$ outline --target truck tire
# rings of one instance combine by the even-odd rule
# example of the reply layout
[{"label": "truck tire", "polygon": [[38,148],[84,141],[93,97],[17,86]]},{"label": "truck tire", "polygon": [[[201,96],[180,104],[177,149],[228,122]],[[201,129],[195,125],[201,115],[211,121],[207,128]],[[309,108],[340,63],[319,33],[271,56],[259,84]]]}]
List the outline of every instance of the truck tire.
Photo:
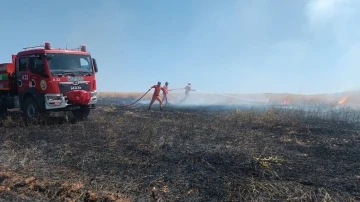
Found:
[{"label": "truck tire", "polygon": [[30,97],[31,98],[27,98],[24,103],[23,110],[24,117],[26,120],[27,121],[34,122],[38,120],[40,114],[38,105],[34,99]]},{"label": "truck tire", "polygon": [[4,98],[0,98],[0,116],[5,116],[7,113],[7,104],[5,99]]},{"label": "truck tire", "polygon": [[90,112],[90,107],[88,106],[84,106],[79,109],[76,109],[72,111],[72,113],[76,119],[82,120],[87,118],[89,116]]}]

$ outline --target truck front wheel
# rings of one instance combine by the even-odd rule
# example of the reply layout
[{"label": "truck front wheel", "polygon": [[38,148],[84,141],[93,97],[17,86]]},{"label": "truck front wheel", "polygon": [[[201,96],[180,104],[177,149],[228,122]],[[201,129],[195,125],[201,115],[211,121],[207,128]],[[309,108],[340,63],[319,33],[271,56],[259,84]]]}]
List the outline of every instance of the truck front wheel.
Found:
[{"label": "truck front wheel", "polygon": [[0,98],[0,116],[6,115],[7,111],[7,104],[5,99],[4,98]]},{"label": "truck front wheel", "polygon": [[33,98],[27,98],[24,103],[23,112],[25,117],[27,121],[32,121],[32,122],[37,120],[39,116],[39,109],[36,102]]},{"label": "truck front wheel", "polygon": [[82,120],[88,117],[90,113],[90,107],[88,106],[84,106],[79,109],[76,109],[72,111],[73,114],[76,119],[78,119]]}]

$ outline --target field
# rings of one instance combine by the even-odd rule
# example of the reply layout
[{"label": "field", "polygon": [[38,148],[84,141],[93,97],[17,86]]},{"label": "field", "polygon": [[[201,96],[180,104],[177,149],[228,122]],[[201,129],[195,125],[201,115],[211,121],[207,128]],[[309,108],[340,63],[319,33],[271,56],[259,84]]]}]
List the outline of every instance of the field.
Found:
[{"label": "field", "polygon": [[[288,94],[273,94],[269,93],[265,94],[217,94],[209,92],[198,91],[196,92],[191,92],[191,98],[187,102],[188,104],[193,105],[226,104],[224,105],[235,104],[268,104],[277,105],[281,104],[300,105],[336,105],[340,102],[346,103],[349,106],[357,106],[360,101],[360,93],[356,91],[333,94],[320,94],[310,95]],[[107,100],[111,103],[115,103],[111,100],[116,100],[116,104],[126,104],[135,100],[143,96],[145,92],[99,92],[98,96]],[[171,102],[175,102],[177,103],[184,98],[184,91],[180,90],[169,92],[169,98]],[[143,99],[151,100],[152,91],[145,95]],[[147,101],[142,103],[149,103]]]},{"label": "field", "polygon": [[[349,108],[345,106],[305,108],[263,107],[252,107],[246,106],[236,109],[212,106],[194,107],[169,105],[161,112],[156,103],[149,112],[146,105],[140,103],[128,108],[122,108],[103,101],[87,120],[62,124],[54,122],[27,126],[14,114],[2,119],[0,139],[0,200],[5,201],[201,201],[360,201],[360,124],[360,111],[355,108]],[[135,100],[140,96],[134,95],[127,100]]]}]

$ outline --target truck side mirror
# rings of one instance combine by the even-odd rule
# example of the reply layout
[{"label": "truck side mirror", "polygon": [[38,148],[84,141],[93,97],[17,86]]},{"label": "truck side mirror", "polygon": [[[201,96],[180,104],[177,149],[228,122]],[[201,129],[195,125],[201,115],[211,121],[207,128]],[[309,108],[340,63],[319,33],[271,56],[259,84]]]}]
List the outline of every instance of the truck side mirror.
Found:
[{"label": "truck side mirror", "polygon": [[94,64],[94,70],[96,74],[98,71],[97,63],[95,58],[92,58],[93,66]]}]

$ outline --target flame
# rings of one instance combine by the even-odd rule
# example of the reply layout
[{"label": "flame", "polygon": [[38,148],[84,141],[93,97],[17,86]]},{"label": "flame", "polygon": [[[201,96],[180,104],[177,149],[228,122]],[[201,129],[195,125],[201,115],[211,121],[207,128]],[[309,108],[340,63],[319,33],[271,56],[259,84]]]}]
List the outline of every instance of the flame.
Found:
[{"label": "flame", "polygon": [[347,94],[345,97],[338,102],[338,104],[342,105],[343,104],[346,102],[347,102],[349,96]]}]

